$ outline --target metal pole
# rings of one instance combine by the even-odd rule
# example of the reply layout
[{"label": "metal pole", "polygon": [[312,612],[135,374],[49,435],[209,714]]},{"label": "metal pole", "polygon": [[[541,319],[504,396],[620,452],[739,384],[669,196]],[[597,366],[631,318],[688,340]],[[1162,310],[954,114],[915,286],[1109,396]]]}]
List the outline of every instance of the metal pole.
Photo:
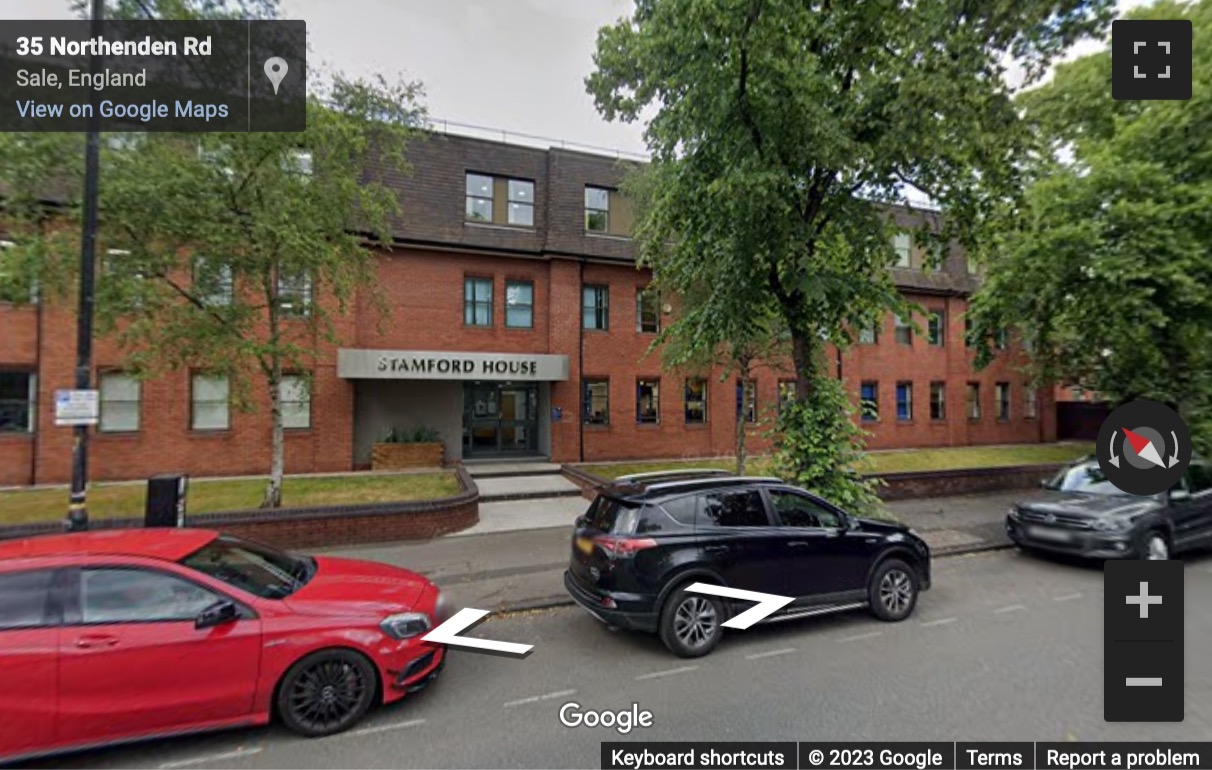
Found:
[{"label": "metal pole", "polygon": [[[97,229],[100,118],[98,108],[98,91],[90,88],[90,114],[88,119],[84,192],[77,331],[77,356],[75,387],[79,390],[90,390],[92,361],[92,332],[94,308],[96,235]],[[66,528],[70,531],[82,531],[88,528],[86,497],[88,478],[88,451],[89,425],[77,425],[74,429],[71,490]],[[95,40],[101,37],[104,0],[92,0],[91,35]],[[95,80],[101,69],[101,57],[94,52],[90,57],[90,71]]]}]

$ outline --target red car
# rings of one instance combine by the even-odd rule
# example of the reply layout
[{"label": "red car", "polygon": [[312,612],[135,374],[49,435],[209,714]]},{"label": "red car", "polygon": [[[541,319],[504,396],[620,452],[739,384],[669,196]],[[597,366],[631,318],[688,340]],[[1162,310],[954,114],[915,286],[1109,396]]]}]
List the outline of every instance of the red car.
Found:
[{"label": "red car", "polygon": [[290,729],[306,736],[328,735],[350,728],[375,703],[390,703],[429,684],[445,663],[445,648],[419,639],[449,615],[440,589],[419,574],[374,562],[295,555],[216,532],[196,529],[144,529],[53,535],[0,543],[0,715],[0,763],[35,755],[188,732],[267,723],[274,714]]}]

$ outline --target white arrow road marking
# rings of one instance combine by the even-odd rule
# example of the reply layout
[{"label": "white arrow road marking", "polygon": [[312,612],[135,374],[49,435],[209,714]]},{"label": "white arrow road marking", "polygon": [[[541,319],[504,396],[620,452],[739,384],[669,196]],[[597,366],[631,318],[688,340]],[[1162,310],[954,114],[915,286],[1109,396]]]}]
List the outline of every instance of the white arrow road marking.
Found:
[{"label": "white arrow road marking", "polygon": [[523,655],[533,649],[533,645],[458,636],[457,635],[490,614],[490,612],[471,608],[463,608],[452,617],[422,637],[422,641],[472,649]]},{"label": "white arrow road marking", "polygon": [[258,754],[263,751],[263,747],[259,746],[242,748],[229,752],[164,763],[158,766],[164,770],[171,770],[203,764],[208,764],[246,757]]},{"label": "white arrow road marking", "polygon": [[793,601],[793,598],[702,583],[696,583],[686,588],[688,592],[700,593],[734,599],[757,602],[757,605],[735,616],[722,624],[726,628],[747,629]]}]

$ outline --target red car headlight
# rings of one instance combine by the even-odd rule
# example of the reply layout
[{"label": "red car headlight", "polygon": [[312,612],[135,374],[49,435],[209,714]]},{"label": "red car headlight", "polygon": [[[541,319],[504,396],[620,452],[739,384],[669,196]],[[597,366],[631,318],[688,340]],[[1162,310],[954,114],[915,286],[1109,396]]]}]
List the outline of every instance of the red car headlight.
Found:
[{"label": "red car headlight", "polygon": [[430,617],[424,613],[416,612],[407,612],[390,615],[380,623],[380,628],[387,636],[399,640],[411,638],[427,632],[431,627]]}]

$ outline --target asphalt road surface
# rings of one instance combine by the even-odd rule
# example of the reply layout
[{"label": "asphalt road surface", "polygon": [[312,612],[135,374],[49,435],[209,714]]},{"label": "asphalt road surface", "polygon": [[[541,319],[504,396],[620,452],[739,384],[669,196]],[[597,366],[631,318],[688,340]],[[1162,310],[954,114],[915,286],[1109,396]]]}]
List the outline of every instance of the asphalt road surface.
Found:
[{"label": "asphalt road surface", "polygon": [[[654,636],[611,631],[575,607],[491,619],[475,629],[475,635],[536,645],[525,660],[455,651],[442,677],[429,690],[371,714],[356,730],[327,739],[300,739],[278,727],[170,740],[47,760],[42,767],[164,768],[294,768],[599,767],[601,741],[924,740],[967,741],[1212,740],[1212,590],[1212,556],[1187,558],[1185,723],[1112,725],[1103,721],[1103,587],[1100,567],[1047,560],[1004,551],[936,560],[934,589],[924,594],[913,618],[898,624],[883,623],[862,612],[732,632],[709,657],[687,661],[668,654]],[[568,701],[596,711],[628,709],[633,703],[653,713],[654,726],[622,736],[610,728],[570,728],[559,723],[559,709]]]}]

